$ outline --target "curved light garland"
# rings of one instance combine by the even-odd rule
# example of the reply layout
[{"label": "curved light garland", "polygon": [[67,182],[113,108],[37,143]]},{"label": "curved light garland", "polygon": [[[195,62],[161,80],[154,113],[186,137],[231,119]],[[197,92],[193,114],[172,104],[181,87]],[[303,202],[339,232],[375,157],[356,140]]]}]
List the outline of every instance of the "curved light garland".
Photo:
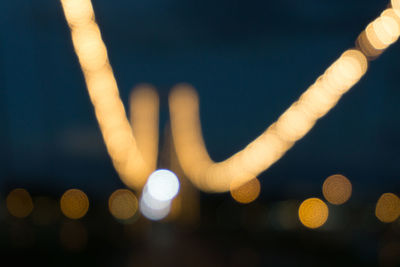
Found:
[{"label": "curved light garland", "polygon": [[[169,98],[172,132],[179,160],[186,175],[200,189],[211,192],[221,192],[228,191],[232,185],[239,186],[253,179],[268,168],[275,162],[313,127],[316,121],[332,109],[341,97],[363,77],[368,67],[368,61],[377,57],[390,45],[396,41],[400,34],[400,0],[392,0],[392,8],[388,8],[361,33],[356,42],[357,49],[346,50],[307,90],[262,134],[247,146],[226,160],[218,163],[213,162],[209,156],[202,137],[199,115],[198,98],[194,90],[186,85],[181,85],[174,89]],[[108,59],[107,52],[98,27],[95,21],[91,0],[61,0],[66,19],[70,27],[74,47],[84,74],[90,97],[109,153],[114,165],[122,179],[127,185],[141,190],[150,172],[154,171],[158,136],[158,124],[146,120],[134,119],[131,127],[126,117],[126,113],[119,95],[118,88]],[[149,112],[158,112],[158,97],[156,101],[150,101]],[[140,118],[147,113],[139,108],[133,111],[130,118],[135,118],[135,111]],[[141,130],[153,132],[148,140]],[[158,115],[152,114],[151,119],[158,122]],[[141,121],[149,125],[141,127]]]},{"label": "curved light garland", "polygon": [[134,189],[139,190],[143,187],[149,175],[155,168],[155,162],[157,158],[157,150],[158,138],[158,96],[152,88],[142,87],[131,99],[131,119],[135,121],[131,127],[126,115],[124,107],[119,95],[118,87],[109,62],[106,48],[102,39],[100,31],[95,19],[93,8],[90,0],[61,0],[62,5],[66,19],[71,30],[73,44],[83,72],[90,97],[95,109],[95,113],[108,151],[113,163],[123,182]]},{"label": "curved light garland", "polygon": [[389,8],[370,24],[357,40],[357,49],[350,49],[346,51],[301,95],[299,99],[295,102],[270,126],[258,137],[243,149],[224,161],[217,163],[210,158],[203,140],[199,115],[199,104],[198,97],[194,89],[187,85],[179,85],[171,93],[169,99],[171,122],[171,127],[178,157],[185,173],[197,187],[205,191],[220,192],[231,190],[233,185],[237,187],[248,182],[267,169],[278,160],[300,139],[309,132],[319,118],[323,116],[333,108],[341,97],[363,77],[368,67],[368,60],[372,60],[382,53],[388,46],[396,41],[400,34],[400,0],[394,0],[393,5],[396,9]]}]

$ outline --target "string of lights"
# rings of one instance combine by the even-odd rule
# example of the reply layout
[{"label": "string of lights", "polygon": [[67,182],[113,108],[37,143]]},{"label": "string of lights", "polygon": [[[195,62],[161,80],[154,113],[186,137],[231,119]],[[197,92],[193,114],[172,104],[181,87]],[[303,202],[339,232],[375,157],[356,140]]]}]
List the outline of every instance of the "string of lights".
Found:
[{"label": "string of lights", "polygon": [[295,102],[262,134],[243,149],[224,161],[217,163],[210,158],[203,140],[199,115],[199,102],[198,97],[194,89],[187,85],[180,85],[175,88],[170,95],[169,100],[171,120],[171,127],[178,157],[185,173],[197,187],[205,191],[216,192],[224,192],[246,184],[281,158],[294,144],[308,133],[318,120],[331,110],[343,95],[357,83],[366,73],[369,60],[373,60],[398,39],[400,32],[400,1],[392,0],[392,8],[386,9],[380,16],[367,26],[366,30],[359,36],[356,42],[356,48],[347,50],[301,95],[299,99]]},{"label": "string of lights", "polygon": [[[223,192],[234,189],[251,181],[282,157],[294,144],[308,133],[318,120],[333,108],[342,96],[358,82],[366,73],[369,61],[380,55],[383,51],[397,40],[400,34],[400,0],[392,0],[391,5],[361,33],[356,42],[356,48],[345,51],[300,97],[263,133],[242,150],[224,161],[217,163],[212,160],[207,152],[201,132],[198,98],[194,90],[185,84],[175,88],[170,95],[169,100],[172,133],[179,161],[186,175],[201,190],[209,192]],[[122,179],[127,185],[140,190],[144,185],[149,174],[154,170],[158,135],[156,134],[158,117],[155,113],[158,109],[158,99],[153,93],[149,93],[150,99],[149,111],[152,115],[142,120],[136,118],[135,114],[131,114],[133,126],[129,125],[123,105],[119,95],[117,84],[108,59],[106,48],[95,20],[93,8],[90,0],[61,0],[66,19],[70,27],[74,47],[83,71],[91,100],[109,153],[115,167]],[[147,114],[139,109],[132,109],[139,116]],[[151,138],[147,138],[146,131],[150,132]],[[142,121],[146,126],[140,127]]]},{"label": "string of lights", "polygon": [[147,86],[143,86],[132,95],[131,102],[131,119],[136,122],[131,127],[126,115],[124,106],[120,98],[117,84],[108,58],[107,51],[101,36],[100,30],[96,22],[91,0],[61,0],[62,5],[66,19],[71,30],[72,41],[84,75],[90,98],[94,106],[95,112],[108,152],[117,171],[125,184],[137,190],[142,188],[151,172],[154,171],[157,156],[158,138],[158,96],[153,89]]}]

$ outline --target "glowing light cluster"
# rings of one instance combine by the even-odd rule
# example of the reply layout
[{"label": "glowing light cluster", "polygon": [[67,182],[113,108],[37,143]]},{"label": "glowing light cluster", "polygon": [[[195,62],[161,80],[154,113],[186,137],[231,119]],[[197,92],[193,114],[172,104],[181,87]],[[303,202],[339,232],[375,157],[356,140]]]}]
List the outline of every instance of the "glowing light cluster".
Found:
[{"label": "glowing light cluster", "polygon": [[[357,49],[347,50],[290,107],[262,134],[243,149],[226,160],[219,163],[214,162],[209,156],[202,137],[197,94],[189,85],[179,85],[170,93],[169,101],[173,138],[179,160],[186,175],[200,189],[211,192],[222,192],[230,190],[233,182],[236,188],[254,179],[278,160],[300,139],[307,134],[317,121],[334,107],[343,94],[358,82],[366,72],[368,67],[368,59],[372,59],[397,40],[400,34],[400,7],[399,0],[393,0],[392,5],[367,27],[357,40]],[[98,27],[90,0],[61,0],[66,19],[70,27],[74,47],[83,71],[91,100],[109,153],[115,167],[124,182],[135,189],[141,189],[145,183],[148,176],[154,169],[157,150],[158,126],[158,95],[149,87],[134,95],[131,102],[131,110],[132,128],[128,121],[123,104],[119,96],[118,88],[108,59],[107,52]]]},{"label": "glowing light cluster", "polygon": [[325,224],[328,218],[329,212],[329,210],[326,204],[321,200],[317,198],[309,198],[302,202],[302,203],[299,208],[298,213],[299,218],[302,224],[307,227],[312,229],[320,227]]},{"label": "glowing light cluster", "polygon": [[[118,87],[109,62],[106,47],[102,39],[100,31],[95,19],[93,8],[90,0],[61,0],[66,19],[70,27],[73,44],[82,69],[84,74],[89,94],[95,109],[96,116],[108,151],[115,167],[121,178],[127,185],[136,189],[142,188],[148,176],[154,169],[154,163],[157,154],[153,148],[158,143],[153,139],[158,137],[158,117],[149,122],[145,119],[138,119],[133,132],[138,134],[143,145],[137,143],[127,119],[125,110],[119,95]],[[142,106],[144,110],[133,108],[134,118],[151,116],[158,116],[158,97],[151,88],[146,87],[137,95],[141,99],[145,98],[146,105]],[[150,148],[144,157],[140,148]],[[143,135],[143,128],[149,135]],[[133,101],[133,105],[137,104],[137,101]],[[137,116],[135,111],[141,112]]]},{"label": "glowing light cluster", "polygon": [[334,107],[342,95],[346,92],[365,74],[368,64],[366,57],[359,51],[352,49],[343,53],[309,89],[305,91],[297,101],[282,114],[276,122],[271,125],[268,129],[245,148],[224,161],[219,163],[213,162],[208,153],[203,140],[199,115],[199,101],[195,90],[191,86],[183,84],[176,86],[170,95],[169,99],[171,122],[171,127],[178,157],[184,171],[191,181],[201,189],[206,191],[221,192],[229,190],[233,181],[237,184],[244,184],[255,178],[259,174],[281,158],[286,151],[292,147],[295,142],[303,137],[314,125],[316,121]]},{"label": "glowing light cluster", "polygon": [[376,205],[375,214],[378,219],[383,222],[388,223],[395,221],[400,215],[400,201],[399,197],[392,193],[384,193],[379,199]]},{"label": "glowing light cluster", "polygon": [[324,181],[322,189],[323,194],[326,200],[330,203],[336,205],[340,205],[348,201],[351,196],[352,192],[352,186],[350,181],[345,176],[337,174],[338,175],[334,175],[330,176]]},{"label": "glowing light cluster", "polygon": [[151,220],[160,220],[166,217],[169,213],[171,209],[171,205],[172,201],[179,192],[179,181],[176,175],[172,172],[164,169],[160,169],[152,173],[148,179],[141,196],[140,203],[140,209],[143,215],[147,218]]},{"label": "glowing light cluster", "polygon": [[365,30],[361,33],[357,40],[357,44],[360,49],[369,59],[373,59],[380,55],[385,49],[395,42],[396,42],[400,35],[400,14],[398,5],[398,1],[392,1],[393,8],[389,8],[383,11],[381,15],[367,26]]}]

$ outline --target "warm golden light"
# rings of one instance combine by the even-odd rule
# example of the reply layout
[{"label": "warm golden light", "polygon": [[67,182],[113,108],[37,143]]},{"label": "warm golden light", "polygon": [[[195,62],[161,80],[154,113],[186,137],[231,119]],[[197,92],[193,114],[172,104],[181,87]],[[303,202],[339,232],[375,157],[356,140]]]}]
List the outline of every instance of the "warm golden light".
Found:
[{"label": "warm golden light", "polygon": [[67,217],[71,219],[78,219],[84,217],[87,212],[89,208],[89,201],[87,195],[82,191],[78,189],[70,189],[65,192],[61,198],[60,203],[60,207],[63,214]]},{"label": "warm golden light", "polygon": [[[178,85],[172,92],[169,98],[172,131],[178,157],[184,171],[193,184],[202,190],[212,192],[224,192],[229,190],[233,181],[242,185],[252,180],[282,157],[296,142],[308,133],[318,120],[333,108],[342,96],[360,80],[367,71],[368,61],[376,57],[397,40],[400,34],[399,16],[400,12],[398,0],[392,0],[392,8],[388,8],[379,17],[369,24],[357,40],[357,49],[350,49],[344,52],[281,116],[258,137],[243,149],[224,161],[216,163],[209,156],[202,137],[197,94],[189,85]],[[97,119],[109,154],[118,173],[125,184],[137,190],[142,190],[148,176],[154,171],[155,165],[158,131],[158,98],[153,89],[143,88],[133,95],[131,102],[131,116],[133,127],[129,124],[123,104],[119,96],[118,87],[109,62],[107,51],[94,15],[93,8],[90,0],[61,0],[65,16],[70,28],[74,47],[84,74],[90,98],[94,106]]]},{"label": "warm golden light", "polygon": [[13,216],[19,218],[24,218],[28,216],[29,216],[33,209],[33,204],[32,199],[29,193],[29,192],[24,189],[20,188],[11,191],[8,195],[6,201],[7,208],[9,213]]},{"label": "warm golden light", "polygon": [[230,191],[231,197],[237,201],[237,202],[245,204],[250,203],[257,199],[260,193],[260,184],[259,179],[255,178],[244,184],[240,184],[236,186],[234,181],[231,184]]},{"label": "warm golden light", "polygon": [[341,96],[349,90],[365,73],[368,67],[367,58],[359,50],[351,49],[344,52],[310,88],[300,96],[299,100],[294,103],[261,135],[243,149],[226,160],[218,163],[213,162],[206,149],[201,131],[201,125],[199,115],[199,102],[195,89],[185,83],[175,87],[170,94],[169,99],[171,122],[171,128],[178,158],[183,170],[190,180],[199,188],[205,191],[218,192],[228,191],[233,181],[239,184],[245,184],[265,170],[278,160],[300,139],[315,125],[316,121],[334,107]]},{"label": "warm golden light", "polygon": [[[363,33],[358,37],[357,41],[357,45],[360,49],[369,59],[373,59],[380,55],[387,47],[396,42],[400,35],[400,19],[399,14],[397,9],[393,8],[388,8],[376,19],[368,25]],[[397,1],[393,1],[391,5],[397,5]]]},{"label": "warm golden light", "polygon": [[322,188],[322,191],[325,198],[329,203],[336,205],[340,205],[348,201],[348,200],[351,196],[352,192],[352,187],[351,183],[345,176],[338,174],[330,176],[324,181]]},{"label": "warm golden light", "polygon": [[[153,171],[156,169],[158,152],[159,126],[159,96],[155,89],[149,85],[142,84],[133,89],[130,98],[130,120],[134,138],[136,138],[137,146],[149,170]],[[130,177],[135,177],[136,182],[142,186],[146,183],[149,173],[145,172],[141,175],[136,169],[131,169]]]},{"label": "warm golden light", "polygon": [[138,210],[138,201],[136,197],[130,190],[124,189],[119,189],[115,191],[114,191],[110,197],[108,202],[109,208],[110,213],[117,219],[122,220],[127,220],[131,218],[135,215]]},{"label": "warm golden light", "polygon": [[384,193],[379,199],[376,205],[375,214],[377,218],[381,221],[385,223],[389,223],[395,221],[400,215],[400,201],[399,197],[392,193]]},{"label": "warm golden light", "polygon": [[[134,189],[140,190],[144,185],[149,174],[154,170],[157,153],[153,151],[158,145],[158,123],[158,96],[146,88],[137,94],[138,101],[133,100],[133,107],[131,113],[138,122],[132,129],[127,118],[124,106],[119,96],[118,87],[109,62],[106,47],[102,39],[100,30],[96,22],[92,5],[90,0],[61,0],[65,16],[71,30],[72,41],[84,75],[90,98],[94,106],[97,119],[108,151],[115,167],[123,182]],[[145,110],[135,109],[135,103],[140,103],[143,99],[146,103]],[[135,139],[132,131],[139,136],[139,141]]]},{"label": "warm golden light", "polygon": [[298,213],[299,218],[302,224],[307,227],[312,229],[322,227],[320,226],[324,225],[328,218],[329,211],[327,205],[321,200],[317,198],[310,198],[302,202],[299,208]]}]

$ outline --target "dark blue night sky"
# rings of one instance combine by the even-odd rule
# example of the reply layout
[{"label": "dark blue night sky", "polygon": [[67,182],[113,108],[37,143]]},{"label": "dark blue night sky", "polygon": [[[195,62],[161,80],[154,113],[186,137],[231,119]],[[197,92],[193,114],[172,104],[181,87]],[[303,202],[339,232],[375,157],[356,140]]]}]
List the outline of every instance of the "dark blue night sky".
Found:
[{"label": "dark blue night sky", "polygon": [[[167,98],[170,88],[176,83],[189,82],[199,90],[204,137],[211,155],[216,160],[221,160],[240,149],[262,132],[346,49],[354,46],[355,39],[371,20],[378,16],[387,5],[387,1],[345,1],[290,0],[272,1],[207,0],[199,1],[167,0],[106,1],[94,0],[93,5],[120,89],[121,96],[126,105],[131,88],[141,82],[151,83],[158,88],[161,98],[161,133],[168,119]],[[0,1],[0,182],[2,192],[13,185],[44,190],[63,190],[70,187],[79,187],[96,194],[108,193],[121,185],[106,152],[86,89],[59,1],[40,0],[32,1]],[[353,182],[355,199],[376,198],[383,192],[400,190],[400,43],[396,43],[377,60],[371,64],[367,74],[339,103],[327,116],[320,120],[311,132],[288,152],[286,156],[261,176],[263,195],[284,198],[318,195],[323,181],[330,174],[343,173]]]}]

